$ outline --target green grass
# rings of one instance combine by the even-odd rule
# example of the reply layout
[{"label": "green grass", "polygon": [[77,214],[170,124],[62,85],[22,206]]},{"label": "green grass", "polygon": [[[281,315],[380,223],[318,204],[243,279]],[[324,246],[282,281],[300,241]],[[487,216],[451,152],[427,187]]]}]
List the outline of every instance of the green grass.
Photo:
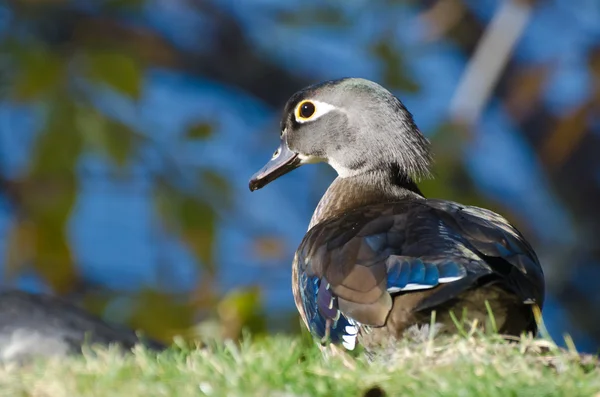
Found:
[{"label": "green grass", "polygon": [[366,396],[527,396],[597,396],[600,391],[600,370],[594,358],[559,349],[550,341],[524,338],[519,344],[506,342],[497,337],[443,337],[418,344],[407,342],[400,343],[385,361],[369,362],[363,358],[323,358],[318,348],[302,339],[280,336],[251,341],[248,337],[242,344],[221,343],[202,349],[187,350],[175,347],[157,355],[140,348],[122,355],[117,349],[103,349],[86,352],[84,356],[36,361],[25,366],[7,365],[0,367],[0,396],[192,396]]}]

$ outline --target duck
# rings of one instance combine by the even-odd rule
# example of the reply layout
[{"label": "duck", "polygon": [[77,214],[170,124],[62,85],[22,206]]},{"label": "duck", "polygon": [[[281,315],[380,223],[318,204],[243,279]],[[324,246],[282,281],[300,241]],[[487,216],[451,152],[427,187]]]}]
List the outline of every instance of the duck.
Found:
[{"label": "duck", "polygon": [[320,200],[310,220],[308,230],[295,253],[292,265],[292,288],[295,304],[306,327],[321,345],[341,345],[349,351],[360,345],[371,353],[405,337],[412,330],[427,327],[434,319],[437,332],[458,333],[457,317],[501,334],[516,336],[537,331],[536,308],[542,310],[545,287],[543,271],[534,249],[521,233],[502,216],[490,210],[441,199],[425,197],[418,187],[418,181],[431,176],[432,155],[429,141],[419,130],[412,115],[395,95],[376,82],[360,78],[344,78],[315,84],[294,93],[285,105],[280,126],[279,146],[267,163],[250,178],[249,189],[255,191],[304,164],[326,162],[338,173]]}]

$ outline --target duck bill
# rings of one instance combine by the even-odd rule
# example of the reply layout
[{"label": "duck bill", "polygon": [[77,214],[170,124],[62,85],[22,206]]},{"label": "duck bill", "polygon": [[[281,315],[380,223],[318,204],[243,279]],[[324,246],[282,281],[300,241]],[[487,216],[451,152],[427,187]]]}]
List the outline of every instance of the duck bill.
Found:
[{"label": "duck bill", "polygon": [[281,176],[299,167],[301,164],[298,154],[290,150],[284,140],[282,140],[276,154],[267,164],[251,177],[249,184],[250,191],[254,191],[260,189]]}]

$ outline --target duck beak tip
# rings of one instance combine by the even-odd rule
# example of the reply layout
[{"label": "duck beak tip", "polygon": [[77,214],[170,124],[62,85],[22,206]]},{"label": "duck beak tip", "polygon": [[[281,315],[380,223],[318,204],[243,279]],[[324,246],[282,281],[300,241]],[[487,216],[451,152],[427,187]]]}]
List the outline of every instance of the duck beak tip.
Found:
[{"label": "duck beak tip", "polygon": [[276,179],[290,172],[301,165],[301,162],[297,154],[288,148],[284,141],[282,141],[277,152],[278,154],[269,161],[257,172],[252,176],[249,182],[249,188],[251,192],[258,190],[265,186]]}]

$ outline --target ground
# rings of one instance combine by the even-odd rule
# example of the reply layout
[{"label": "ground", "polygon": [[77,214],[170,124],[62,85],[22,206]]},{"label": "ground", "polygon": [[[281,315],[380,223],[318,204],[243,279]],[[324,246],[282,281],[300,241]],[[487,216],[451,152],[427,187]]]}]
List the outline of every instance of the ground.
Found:
[{"label": "ground", "polygon": [[281,336],[267,337],[255,340],[246,337],[241,343],[223,342],[196,348],[173,347],[159,355],[140,348],[124,353],[116,349],[90,349],[82,356],[38,361],[24,365],[10,364],[0,367],[0,395],[5,396],[200,396],[268,396],[281,397],[304,396],[459,396],[463,397],[476,396],[600,396],[600,368],[595,357],[578,355],[575,351],[560,349],[552,342],[544,339],[523,338],[520,343],[508,342],[497,336],[461,336],[434,338],[420,343],[404,342],[395,347],[391,355],[371,361],[363,357],[339,356],[323,358],[319,349],[305,338]]}]

